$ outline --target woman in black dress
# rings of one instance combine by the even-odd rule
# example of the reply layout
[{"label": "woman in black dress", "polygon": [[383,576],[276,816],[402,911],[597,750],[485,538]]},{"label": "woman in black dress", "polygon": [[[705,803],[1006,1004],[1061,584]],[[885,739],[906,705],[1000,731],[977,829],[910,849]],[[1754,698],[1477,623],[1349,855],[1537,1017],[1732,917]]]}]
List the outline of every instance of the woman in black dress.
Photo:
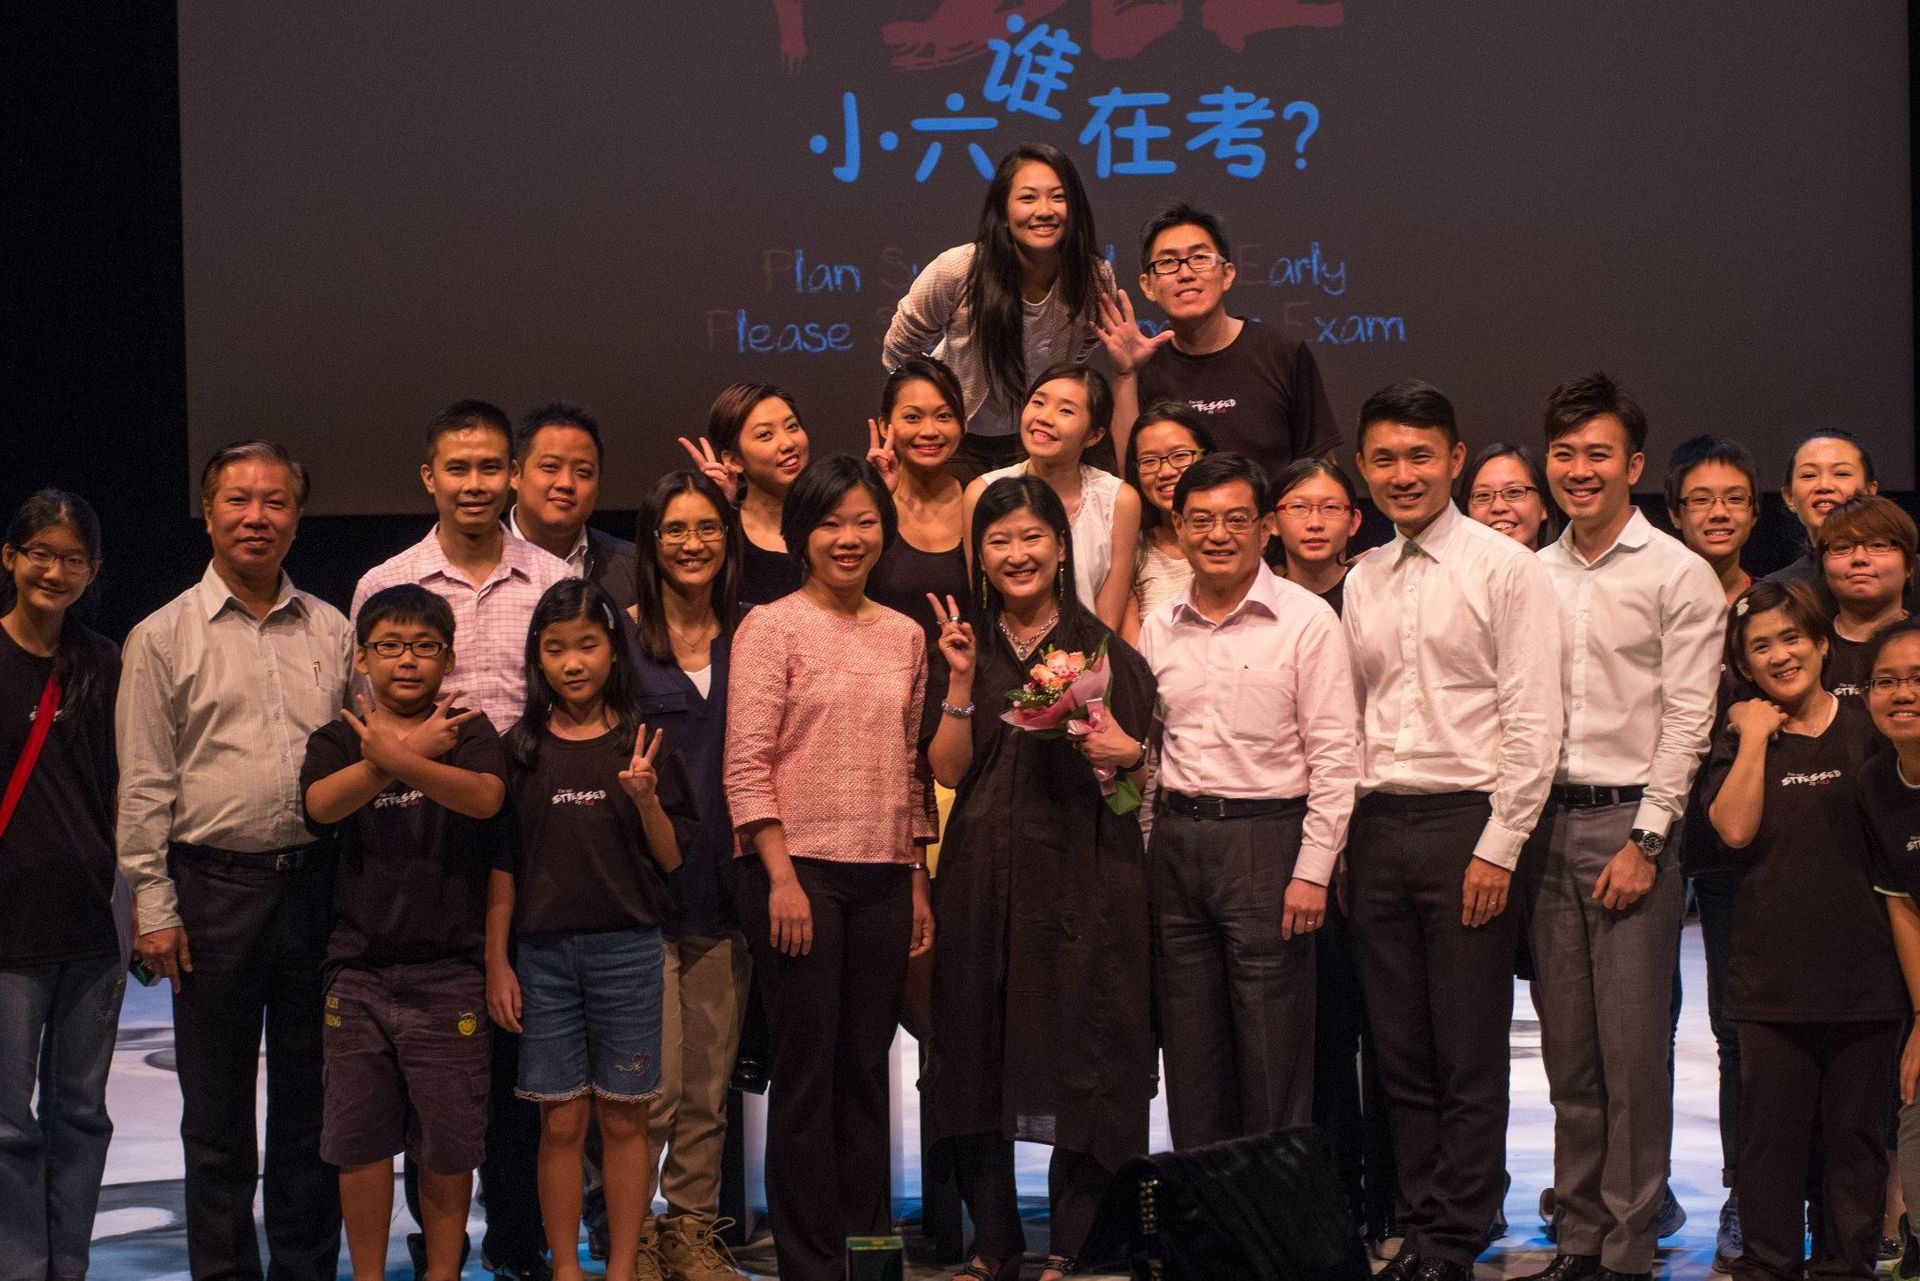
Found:
[{"label": "woman in black dress", "polygon": [[720,393],[711,407],[706,435],[698,441],[679,439],[698,467],[738,504],[739,519],[745,536],[740,600],[743,605],[765,604],[799,589],[800,573],[781,536],[781,517],[787,493],[810,459],[809,442],[793,394],[771,384],[742,382],[730,385]]},{"label": "woman in black dress", "polygon": [[[1733,1264],[1738,1281],[1816,1276],[1871,1278],[1875,1268],[1887,1166],[1886,1131],[1900,1027],[1907,1008],[1887,915],[1869,881],[1867,839],[1855,800],[1865,763],[1878,745],[1868,713],[1858,700],[1838,698],[1820,686],[1830,624],[1810,586],[1763,581],[1735,600],[1728,628],[1727,663],[1753,682],[1760,696],[1736,704],[1716,734],[1702,795],[1712,827],[1745,869],[1734,898],[1725,1010],[1739,1028],[1744,1118],[1743,1143],[1734,1183],[1744,1232],[1744,1255]],[[1819,1178],[1821,1222],[1813,1234],[1819,1257],[1804,1261],[1802,1233],[1810,1172]]]},{"label": "woman in black dress", "polygon": [[[1098,1197],[1114,1167],[1145,1150],[1155,1055],[1149,1017],[1149,928],[1142,842],[1136,813],[1116,814],[1103,798],[1095,767],[1138,770],[1156,689],[1145,661],[1082,606],[1075,591],[1068,519],[1058,499],[1043,481],[1024,476],[994,482],[976,506],[971,533],[976,580],[970,609],[953,598],[935,602],[949,677],[941,715],[927,751],[936,778],[959,787],[932,896],[942,942],[935,954],[927,1136],[953,1159],[976,1230],[972,1261],[959,1275],[991,1281],[1018,1276],[1025,1242],[1014,1198],[1013,1141],[1050,1143],[1051,1251],[1043,1278],[1064,1276],[1089,1228]],[[1047,647],[1091,655],[1104,640],[1109,668],[1106,727],[1085,739],[1042,739],[1003,723],[999,716]]]},{"label": "woman in black dress", "polygon": [[897,538],[887,546],[869,579],[868,598],[921,622],[933,644],[938,630],[924,612],[926,595],[965,597],[968,583],[963,543],[963,487],[946,469],[964,434],[966,417],[959,380],[940,359],[911,356],[889,375],[883,390],[880,418],[869,422],[870,444],[867,459],[878,469],[892,491],[899,521]]}]

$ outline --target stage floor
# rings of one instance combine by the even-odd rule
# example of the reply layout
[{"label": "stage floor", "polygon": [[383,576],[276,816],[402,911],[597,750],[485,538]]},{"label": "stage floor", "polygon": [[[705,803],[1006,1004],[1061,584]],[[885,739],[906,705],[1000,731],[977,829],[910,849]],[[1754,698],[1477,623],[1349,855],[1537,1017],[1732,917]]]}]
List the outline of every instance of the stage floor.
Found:
[{"label": "stage floor", "polygon": [[[98,1281],[188,1281],[180,1188],[179,1101],[172,1070],[171,1002],[163,990],[129,986],[109,1089],[109,1104],[116,1128],[96,1228],[91,1276]],[[1672,1184],[1690,1219],[1661,1255],[1668,1278],[1704,1278],[1709,1275],[1718,1210],[1724,1197],[1717,1123],[1717,1061],[1706,1018],[1704,965],[1698,928],[1690,923],[1682,939],[1684,1001],[1677,1060]],[[1551,1180],[1552,1140],[1551,1112],[1530,1003],[1522,986],[1517,989],[1513,1042],[1513,1101],[1508,1164],[1514,1182],[1506,1206],[1512,1229],[1477,1267],[1483,1281],[1537,1271],[1554,1252],[1541,1233],[1535,1205],[1540,1188]],[[1047,1149],[1020,1147],[1019,1167],[1022,1201],[1043,1214]],[[395,1281],[412,1277],[402,1238],[411,1224],[398,1208],[387,1276]],[[896,1154],[917,1154],[917,1108],[897,1107]],[[913,1044],[903,1035],[896,1044],[896,1098],[911,1099]],[[918,1202],[918,1170],[906,1160],[896,1159],[896,1198]],[[741,1256],[743,1264],[766,1269],[755,1276],[773,1276],[772,1252],[764,1238]],[[1151,1140],[1157,1150],[1167,1145],[1164,1109],[1156,1099]],[[1029,1227],[1030,1248],[1044,1253],[1047,1228],[1043,1219]],[[480,1281],[490,1275],[480,1268],[476,1250],[462,1281]],[[908,1275],[916,1280],[948,1276],[948,1270],[914,1267]],[[476,1247],[483,1221],[478,1206],[472,1226]],[[343,1251],[341,1277],[350,1276]]]}]

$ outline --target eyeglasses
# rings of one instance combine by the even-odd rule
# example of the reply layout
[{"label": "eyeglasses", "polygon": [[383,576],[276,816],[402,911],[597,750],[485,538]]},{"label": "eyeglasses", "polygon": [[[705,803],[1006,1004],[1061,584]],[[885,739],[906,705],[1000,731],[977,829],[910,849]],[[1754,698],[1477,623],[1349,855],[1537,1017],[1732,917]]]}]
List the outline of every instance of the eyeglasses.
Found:
[{"label": "eyeglasses", "polygon": [[1492,505],[1496,498],[1510,506],[1520,503],[1529,495],[1537,495],[1539,491],[1536,487],[1528,485],[1514,485],[1495,490],[1487,490],[1477,489],[1471,492],[1468,499],[1470,507],[1487,507]]},{"label": "eyeglasses", "polygon": [[51,568],[57,563],[71,573],[78,574],[88,571],[93,563],[90,557],[82,553],[58,554],[47,548],[35,546],[19,550],[34,568],[44,571]]},{"label": "eyeglasses", "polygon": [[422,659],[430,660],[439,656],[451,647],[441,640],[425,640],[403,641],[389,638],[364,644],[359,648],[370,651],[385,659],[396,659],[409,652]]},{"label": "eyeglasses", "polygon": [[1900,677],[1877,676],[1870,679],[1867,683],[1869,690],[1878,693],[1890,693],[1900,688],[1909,688],[1920,692],[1920,674]]},{"label": "eyeglasses", "polygon": [[1872,555],[1884,555],[1906,550],[1898,544],[1885,538],[1877,538],[1857,542],[1853,541],[1837,541],[1826,544],[1823,549],[1823,554],[1826,558],[1843,560],[1850,558],[1859,550],[1863,550]]},{"label": "eyeglasses", "polygon": [[1196,273],[1207,272],[1225,261],[1219,254],[1209,251],[1200,251],[1184,256],[1166,256],[1154,259],[1148,265],[1153,274],[1164,276],[1176,274],[1184,268],[1189,268]]},{"label": "eyeglasses", "polygon": [[1162,455],[1143,454],[1138,457],[1136,463],[1136,471],[1142,475],[1150,475],[1158,473],[1164,466],[1169,466],[1176,472],[1182,472],[1205,453],[1201,449],[1191,448],[1181,448]]},{"label": "eyeglasses", "polygon": [[1248,533],[1257,522],[1258,517],[1254,514],[1240,509],[1218,518],[1211,512],[1202,512],[1181,516],[1183,527],[1192,533],[1203,536],[1211,532],[1217,523],[1225,528],[1227,532],[1236,536]]},{"label": "eyeglasses", "polygon": [[1303,500],[1293,500],[1279,504],[1277,511],[1295,520],[1303,520],[1315,515],[1328,520],[1338,520],[1353,510],[1352,505],[1341,500],[1331,500],[1314,504]]},{"label": "eyeglasses", "polygon": [[697,540],[703,543],[714,543],[722,541],[726,534],[726,527],[718,521],[704,521],[692,526],[679,523],[674,523],[658,528],[654,532],[657,539],[663,544],[682,545],[691,540]]},{"label": "eyeglasses", "polygon": [[1729,512],[1741,512],[1753,507],[1753,496],[1746,491],[1734,491],[1723,495],[1689,494],[1680,499],[1680,506],[1691,513],[1705,513],[1717,504],[1724,505]]}]

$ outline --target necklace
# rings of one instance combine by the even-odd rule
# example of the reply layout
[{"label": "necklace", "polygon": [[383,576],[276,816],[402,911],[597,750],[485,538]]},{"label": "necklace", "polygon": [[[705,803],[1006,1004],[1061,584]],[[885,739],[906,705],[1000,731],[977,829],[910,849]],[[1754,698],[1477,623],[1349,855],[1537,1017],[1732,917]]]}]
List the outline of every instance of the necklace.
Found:
[{"label": "necklace", "polygon": [[1057,622],[1057,610],[1050,613],[1046,619],[1027,635],[1028,639],[1024,640],[1010,628],[1003,613],[998,621],[999,629],[1018,659],[1023,662],[1029,658]]},{"label": "necklace", "polygon": [[685,631],[675,626],[669,621],[667,625],[672,637],[688,650],[696,649],[717,634],[717,621],[709,619],[690,632]]}]

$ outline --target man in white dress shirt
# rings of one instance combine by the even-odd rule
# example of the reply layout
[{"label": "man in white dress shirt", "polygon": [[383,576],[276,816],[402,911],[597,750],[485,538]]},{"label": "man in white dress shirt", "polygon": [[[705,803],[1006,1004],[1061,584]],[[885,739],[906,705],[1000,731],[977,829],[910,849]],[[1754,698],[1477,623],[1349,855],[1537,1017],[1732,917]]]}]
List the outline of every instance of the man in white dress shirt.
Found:
[{"label": "man in white dress shirt", "polygon": [[1562,729],[1557,603],[1544,566],[1518,543],[1462,516],[1449,497],[1465,460],[1450,402],[1435,387],[1412,381],[1377,392],[1361,410],[1357,463],[1375,503],[1397,526],[1394,540],[1357,561],[1347,580],[1344,618],[1361,712],[1361,776],[1350,841],[1348,899],[1357,957],[1389,1112],[1406,1221],[1404,1245],[1380,1275],[1390,1281],[1468,1281],[1502,1198],[1509,1103],[1509,1033],[1518,926],[1508,901],[1512,871],[1551,785]]},{"label": "man in white dress shirt", "polygon": [[1647,423],[1639,406],[1602,374],[1556,387],[1545,404],[1546,474],[1554,498],[1570,520],[1563,534],[1539,554],[1557,591],[1566,729],[1554,788],[1522,861],[1543,1055],[1555,1111],[1555,1210],[1559,1253],[1538,1281],[1645,1279],[1651,1272],[1666,1184],[1672,1128],[1671,992],[1685,892],[1673,836],[1711,730],[1725,617],[1724,596],[1712,568],[1679,541],[1654,529],[1633,504],[1631,488],[1643,471]]}]

